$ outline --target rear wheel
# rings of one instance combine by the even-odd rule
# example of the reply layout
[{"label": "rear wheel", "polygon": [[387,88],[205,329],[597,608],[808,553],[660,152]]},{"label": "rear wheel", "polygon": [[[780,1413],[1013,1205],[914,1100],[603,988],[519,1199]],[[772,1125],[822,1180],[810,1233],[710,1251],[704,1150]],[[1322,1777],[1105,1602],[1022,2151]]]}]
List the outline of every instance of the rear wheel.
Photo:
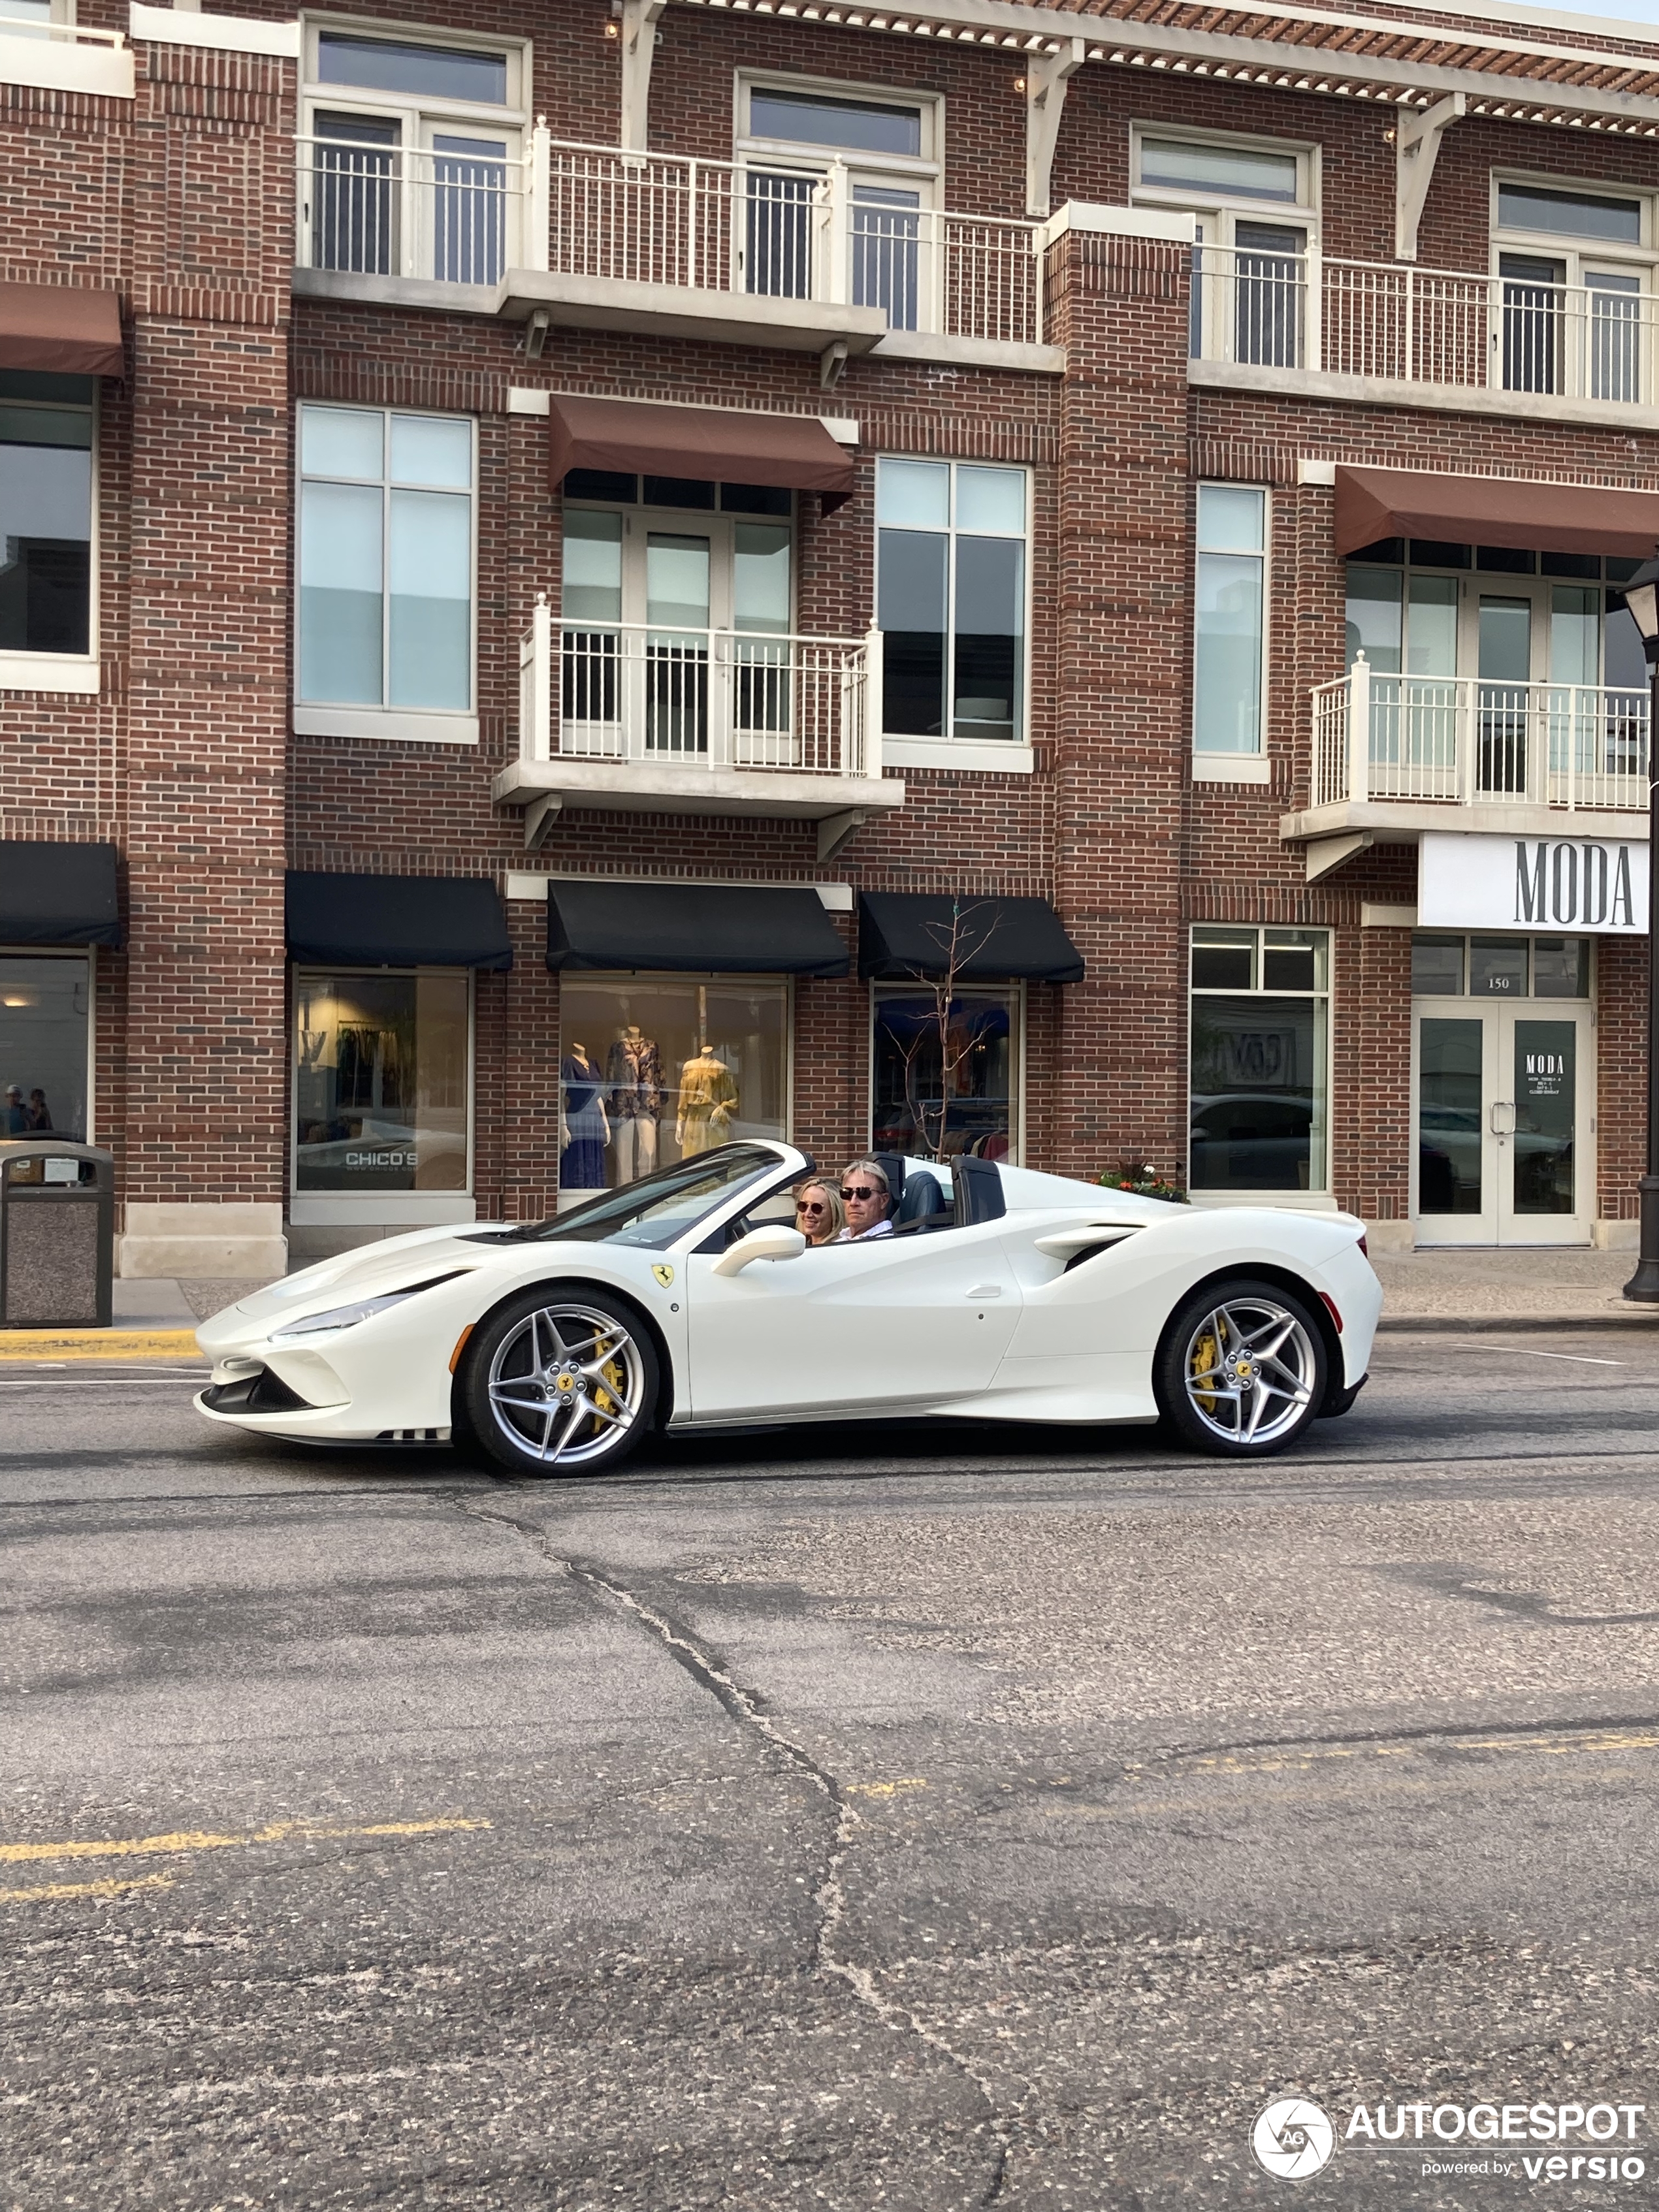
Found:
[{"label": "rear wheel", "polygon": [[1276,1285],[1241,1278],[1214,1284],[1186,1299],[1170,1322],[1158,1358],[1154,1381],[1160,1408],[1170,1427],[1188,1446],[1216,1455],[1261,1455],[1283,1449],[1305,1429],[1324,1401],[1328,1380],[1322,1333],[1305,1304]]},{"label": "rear wheel", "polygon": [[658,1398],[659,1377],[654,1346],[638,1317],[623,1300],[583,1285],[550,1285],[523,1294],[480,1327],[469,1345],[465,1396],[466,1412],[477,1441],[494,1460],[516,1474],[539,1477],[608,1472],[633,1451],[650,1424]]}]

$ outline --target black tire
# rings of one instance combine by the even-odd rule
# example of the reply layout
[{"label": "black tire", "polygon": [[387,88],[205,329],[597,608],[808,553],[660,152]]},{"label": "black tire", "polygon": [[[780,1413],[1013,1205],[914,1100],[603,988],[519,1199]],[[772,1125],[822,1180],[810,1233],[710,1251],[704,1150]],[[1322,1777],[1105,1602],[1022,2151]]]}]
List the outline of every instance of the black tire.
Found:
[{"label": "black tire", "polygon": [[1208,1285],[1183,1300],[1166,1328],[1154,1364],[1154,1391],[1167,1428],[1187,1447],[1216,1455],[1261,1456],[1283,1449],[1301,1435],[1325,1402],[1329,1377],[1323,1334],[1306,1300],[1275,1284],[1241,1275]]},{"label": "black tire", "polygon": [[659,1370],[654,1344],[637,1310],[612,1291],[580,1283],[551,1283],[522,1293],[478,1325],[466,1349],[464,1395],[466,1416],[477,1443],[493,1461],[517,1475],[539,1478],[610,1473],[629,1456],[650,1427],[659,1395]]}]

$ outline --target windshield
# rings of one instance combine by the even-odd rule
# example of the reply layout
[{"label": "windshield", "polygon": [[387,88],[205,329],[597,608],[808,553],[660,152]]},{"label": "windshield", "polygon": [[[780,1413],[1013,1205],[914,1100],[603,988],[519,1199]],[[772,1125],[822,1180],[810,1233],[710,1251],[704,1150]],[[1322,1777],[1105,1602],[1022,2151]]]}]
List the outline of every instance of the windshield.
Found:
[{"label": "windshield", "polygon": [[782,1172],[784,1164],[775,1153],[735,1144],[669,1165],[619,1191],[605,1194],[561,1218],[518,1231],[511,1241],[611,1242],[663,1249],[694,1229],[720,1202],[765,1176]]}]

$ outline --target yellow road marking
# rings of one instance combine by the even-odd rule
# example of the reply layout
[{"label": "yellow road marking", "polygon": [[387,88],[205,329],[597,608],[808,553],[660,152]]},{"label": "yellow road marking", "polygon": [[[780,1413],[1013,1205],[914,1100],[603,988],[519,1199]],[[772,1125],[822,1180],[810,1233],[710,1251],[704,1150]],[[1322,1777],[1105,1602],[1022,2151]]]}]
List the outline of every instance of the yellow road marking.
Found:
[{"label": "yellow road marking", "polygon": [[124,1880],[108,1878],[78,1883],[56,1883],[31,1887],[0,1890],[0,1903],[37,1901],[84,1896],[106,1897],[141,1890],[149,1890],[173,1887],[173,1877],[164,1874]]},{"label": "yellow road marking", "polygon": [[455,1816],[356,1826],[343,1826],[302,1821],[283,1821],[249,1832],[178,1832],[139,1838],[0,1844],[0,1864],[70,1858],[123,1857],[144,1855],[178,1854],[292,1840],[356,1839],[412,1836],[487,1829],[493,1824],[487,1819]]},{"label": "yellow road marking", "polygon": [[157,1359],[184,1359],[205,1362],[192,1328],[149,1330],[0,1330],[0,1363],[54,1361]]},{"label": "yellow road marking", "polygon": [[928,1785],[927,1780],[921,1778],[908,1778],[878,1783],[851,1784],[845,1785],[844,1795],[863,1796],[873,1798],[890,1798],[900,1793],[926,1789]]}]

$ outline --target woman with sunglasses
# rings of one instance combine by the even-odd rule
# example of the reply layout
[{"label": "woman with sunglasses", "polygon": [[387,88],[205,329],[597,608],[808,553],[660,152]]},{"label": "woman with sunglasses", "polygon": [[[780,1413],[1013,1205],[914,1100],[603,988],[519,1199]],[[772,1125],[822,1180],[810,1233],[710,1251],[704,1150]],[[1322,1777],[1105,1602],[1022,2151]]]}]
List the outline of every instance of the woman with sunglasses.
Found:
[{"label": "woman with sunglasses", "polygon": [[810,1247],[837,1242],[847,1218],[838,1192],[830,1183],[812,1180],[800,1187],[797,1194],[796,1224],[805,1236]]}]

